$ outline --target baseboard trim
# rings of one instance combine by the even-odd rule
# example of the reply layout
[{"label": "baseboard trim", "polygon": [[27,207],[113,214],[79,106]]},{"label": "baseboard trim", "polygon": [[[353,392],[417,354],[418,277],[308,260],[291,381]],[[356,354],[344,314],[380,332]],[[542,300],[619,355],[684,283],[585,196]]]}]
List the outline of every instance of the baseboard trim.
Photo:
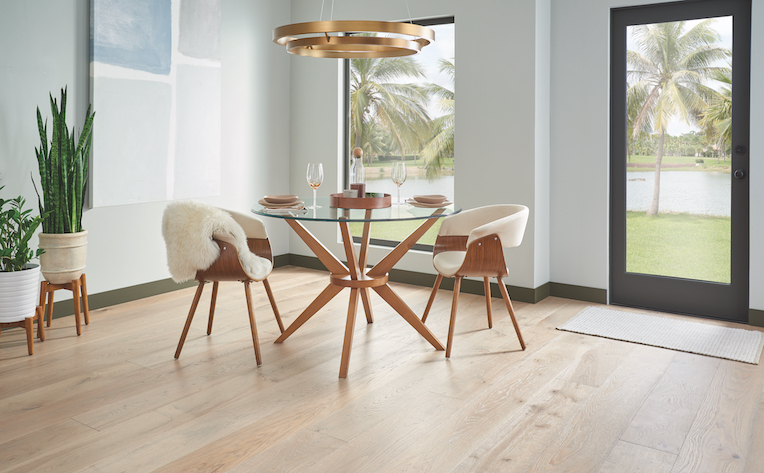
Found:
[{"label": "baseboard trim", "polygon": [[764,310],[751,309],[749,308],[748,324],[759,327],[764,327]]},{"label": "baseboard trim", "polygon": [[607,290],[566,284],[560,283],[550,282],[550,295],[552,296],[576,300],[595,303],[606,304],[607,302]]},{"label": "baseboard trim", "polygon": [[[536,303],[552,295],[552,283],[547,283],[535,289],[508,285],[507,289],[512,299],[521,302]],[[388,274],[390,281],[428,287],[433,287],[437,275],[398,269],[393,268]],[[289,265],[313,269],[326,270],[322,263],[316,257],[300,255],[288,254]],[[461,287],[461,292],[480,295],[484,295],[483,281],[463,280]],[[441,284],[441,289],[453,290],[454,280],[446,277]],[[491,296],[498,298],[502,297],[497,283],[494,280],[491,284]],[[575,291],[569,291],[572,295]]]},{"label": "baseboard trim", "polygon": [[[553,296],[595,303],[607,303],[607,290],[550,282],[533,289],[516,286],[506,286],[512,299],[521,302],[536,303],[548,297]],[[157,281],[95,294],[89,296],[89,307],[93,310],[195,286],[195,281],[178,284],[168,278]],[[432,287],[437,277],[433,274],[397,269],[393,269],[388,273],[391,281],[427,287]],[[274,268],[290,265],[320,270],[327,270],[317,257],[293,254],[274,256]],[[54,302],[53,317],[57,318],[74,314],[72,300]],[[484,295],[483,281],[463,280],[461,291],[468,294]],[[764,327],[764,311],[750,309],[749,320],[751,324]],[[454,280],[446,277],[441,284],[441,289],[453,290]],[[491,297],[501,298],[501,294],[497,284],[494,280],[491,284]]]},{"label": "baseboard trim", "polygon": [[[140,299],[170,292],[195,286],[199,283],[193,280],[182,283],[176,283],[170,278],[161,280],[94,294],[88,296],[89,309],[94,310]],[[70,299],[54,302],[53,307],[53,318],[56,318],[73,315],[74,311],[73,301]],[[290,255],[279,255],[274,258],[274,267],[277,267],[289,265]]]}]

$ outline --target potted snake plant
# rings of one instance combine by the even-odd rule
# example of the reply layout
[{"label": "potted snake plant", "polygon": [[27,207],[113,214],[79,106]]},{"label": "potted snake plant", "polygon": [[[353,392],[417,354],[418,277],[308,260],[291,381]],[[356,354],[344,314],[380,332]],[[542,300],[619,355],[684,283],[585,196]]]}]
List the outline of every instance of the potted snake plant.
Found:
[{"label": "potted snake plant", "polygon": [[42,196],[37,192],[40,213],[43,217],[42,224],[43,230],[39,235],[39,247],[45,250],[40,259],[42,272],[47,281],[54,284],[65,284],[79,278],[84,271],[87,253],[87,230],[82,229],[82,215],[88,177],[88,161],[92,139],[92,129],[94,116],[89,105],[83,127],[78,139],[72,126],[71,134],[67,128],[66,118],[67,91],[64,87],[61,91],[60,107],[50,93],[50,104],[52,115],[52,135],[48,146],[47,121],[44,123],[38,106],[37,111],[37,119],[40,138],[40,148],[35,148],[38,162],[42,192]]},{"label": "potted snake plant", "polygon": [[13,199],[7,200],[0,198],[0,324],[4,324],[22,321],[26,318],[33,318],[37,302],[40,269],[39,265],[30,263],[31,260],[41,255],[42,250],[33,251],[27,244],[42,221],[40,217],[31,215],[31,209],[24,209],[25,199],[20,196]]}]

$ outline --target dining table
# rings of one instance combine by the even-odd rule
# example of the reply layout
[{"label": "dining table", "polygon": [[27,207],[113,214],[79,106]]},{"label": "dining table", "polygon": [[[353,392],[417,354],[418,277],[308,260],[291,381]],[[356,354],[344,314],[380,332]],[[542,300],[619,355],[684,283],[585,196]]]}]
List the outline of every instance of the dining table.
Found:
[{"label": "dining table", "polygon": [[[444,346],[412,310],[390,286],[388,273],[395,265],[440,218],[461,212],[461,207],[447,201],[441,204],[402,203],[381,208],[346,208],[336,207],[338,201],[329,197],[319,197],[316,202],[318,208],[310,209],[269,208],[261,203],[252,208],[252,213],[265,217],[283,219],[310,249],[329,272],[329,284],[284,331],[274,342],[282,343],[330,301],[347,287],[350,291],[339,375],[339,378],[347,378],[359,297],[363,305],[367,323],[373,323],[373,312],[370,300],[370,291],[374,291],[426,340],[437,350],[445,350]],[[392,224],[403,221],[422,221],[419,225],[372,267],[367,267],[370,243],[370,225],[375,222],[388,222]],[[319,222],[338,223],[347,263],[342,261],[305,227],[306,222]],[[358,251],[349,227],[352,222],[362,222],[362,229]],[[304,199],[306,203],[314,200]]]}]

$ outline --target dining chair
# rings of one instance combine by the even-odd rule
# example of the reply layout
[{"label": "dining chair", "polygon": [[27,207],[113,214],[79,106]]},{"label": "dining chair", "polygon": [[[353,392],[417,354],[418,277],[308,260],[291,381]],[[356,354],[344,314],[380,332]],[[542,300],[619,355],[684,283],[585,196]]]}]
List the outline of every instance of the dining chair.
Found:
[{"label": "dining chair", "polygon": [[523,350],[526,346],[516,319],[511,300],[502,279],[508,274],[503,249],[519,246],[522,241],[530,210],[524,205],[498,204],[463,211],[457,214],[444,218],[437,236],[433,252],[433,264],[438,273],[433,289],[422,317],[422,323],[426,320],[440,285],[444,277],[451,277],[455,278],[446,353],[446,357],[450,358],[461,282],[464,277],[483,277],[488,323],[488,327],[492,329],[490,278],[495,277]]},{"label": "dining chair", "polygon": [[207,330],[207,335],[211,334],[219,282],[226,281],[238,281],[243,282],[257,366],[262,364],[259,342],[253,308],[250,286],[251,282],[262,280],[281,333],[284,327],[267,277],[272,269],[272,251],[264,224],[253,216],[230,210],[220,209],[204,203],[192,201],[178,201],[168,205],[163,215],[162,230],[166,245],[168,264],[173,279],[178,283],[193,279],[199,282],[186,322],[175,353],[175,359],[179,357],[206,282],[213,283]]}]

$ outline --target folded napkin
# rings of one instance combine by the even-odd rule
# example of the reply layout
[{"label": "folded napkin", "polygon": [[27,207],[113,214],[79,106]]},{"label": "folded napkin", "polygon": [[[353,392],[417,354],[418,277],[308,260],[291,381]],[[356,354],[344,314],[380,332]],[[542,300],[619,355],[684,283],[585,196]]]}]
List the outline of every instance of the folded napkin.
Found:
[{"label": "folded napkin", "polygon": [[298,199],[292,202],[276,204],[277,203],[272,203],[266,202],[263,198],[257,202],[266,209],[299,209],[304,207],[304,203],[302,200]]},{"label": "folded napkin", "polygon": [[452,202],[446,200],[438,203],[428,203],[422,202],[412,199],[407,199],[406,203],[415,207],[428,208],[440,208],[445,207],[452,204]]}]

